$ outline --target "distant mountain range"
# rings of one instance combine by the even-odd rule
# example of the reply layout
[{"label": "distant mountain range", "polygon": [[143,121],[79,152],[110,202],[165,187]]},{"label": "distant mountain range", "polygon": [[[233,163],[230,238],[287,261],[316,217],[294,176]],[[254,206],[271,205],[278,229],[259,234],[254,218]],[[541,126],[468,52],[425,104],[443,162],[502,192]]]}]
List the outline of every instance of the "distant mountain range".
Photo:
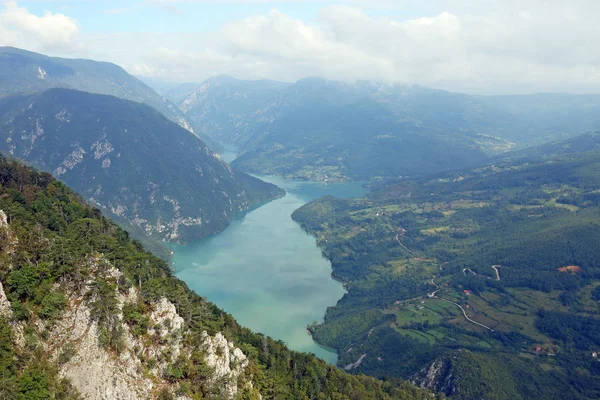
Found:
[{"label": "distant mountain range", "polygon": [[539,94],[526,96],[474,96],[414,86],[381,84],[370,82],[343,83],[316,78],[307,78],[292,84],[272,81],[243,81],[221,75],[199,84],[180,85],[164,94],[178,105],[201,132],[226,145],[234,145],[240,148],[240,157],[232,164],[250,172],[275,174],[311,180],[361,180],[379,177],[422,175],[474,165],[489,157],[515,149],[520,149],[558,139],[564,139],[600,128],[600,95]]},{"label": "distant mountain range", "polygon": [[548,143],[528,148],[499,155],[496,159],[500,160],[521,159],[529,158],[550,157],[566,154],[587,152],[600,150],[600,131],[591,132],[576,136],[572,138],[564,140],[552,141]]},{"label": "distant mountain range", "polygon": [[189,83],[179,85],[165,92],[165,96],[176,104],[199,129],[203,133],[226,145],[240,145],[249,139],[247,129],[257,129],[260,122],[259,112],[270,106],[281,91],[291,84],[267,80],[255,81],[241,81],[228,76],[219,76],[200,83]]}]

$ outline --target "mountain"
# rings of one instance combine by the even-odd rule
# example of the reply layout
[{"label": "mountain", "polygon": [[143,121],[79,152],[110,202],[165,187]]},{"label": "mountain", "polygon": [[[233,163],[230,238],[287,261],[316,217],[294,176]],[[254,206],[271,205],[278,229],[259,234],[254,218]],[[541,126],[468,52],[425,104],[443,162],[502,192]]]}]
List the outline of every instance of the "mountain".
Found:
[{"label": "mountain", "polygon": [[399,380],[378,381],[374,378],[351,376],[312,355],[290,351],[283,343],[241,327],[232,317],[188,289],[185,283],[175,278],[165,262],[147,252],[124,232],[59,181],[16,162],[11,162],[0,156],[0,367],[2,371],[0,397],[10,399],[180,399],[345,399],[360,400],[423,399],[442,398]]},{"label": "mountain", "polygon": [[424,174],[476,164],[482,161],[498,147],[505,148],[510,145],[502,140],[452,126],[448,120],[446,124],[440,124],[420,121],[401,115],[390,105],[373,95],[372,90],[361,85],[336,82],[315,78],[302,80],[282,91],[278,100],[267,111],[261,112],[261,118],[270,122],[261,127],[245,144],[239,157],[234,163],[237,167],[254,172],[261,171],[314,180],[366,180],[376,177],[382,177]]},{"label": "mountain", "polygon": [[239,145],[247,139],[245,131],[250,123],[255,124],[261,121],[254,118],[261,109],[271,104],[282,89],[286,88],[290,84],[268,80],[252,81],[245,81],[222,75],[207,80],[200,84],[189,83],[180,85],[166,92],[165,96],[179,106],[180,108],[199,130],[199,131],[225,145]]},{"label": "mountain", "polygon": [[0,99],[0,150],[50,172],[71,186],[89,201],[144,234],[162,240],[181,242],[199,239],[224,229],[231,219],[257,205],[282,195],[282,190],[243,173],[234,171],[194,135],[166,118],[150,106],[109,96],[93,94],[66,89],[50,89],[44,92],[23,96],[14,96]]},{"label": "mountain", "polygon": [[419,385],[458,399],[491,398],[595,399],[600,396],[600,364],[598,358],[600,319],[600,249],[596,244],[600,239],[600,151],[591,151],[525,159],[511,159],[475,168],[373,185],[374,191],[365,198],[344,200],[328,197],[311,202],[295,212],[292,217],[315,237],[324,254],[332,262],[333,276],[342,281],[348,291],[336,306],[328,309],[323,323],[316,323],[309,328],[318,342],[338,350],[340,357],[338,365],[352,372],[380,377],[403,377]]},{"label": "mountain", "polygon": [[116,65],[111,63],[80,59],[70,59],[51,57],[36,53],[10,47],[0,47],[0,98],[16,94],[29,94],[52,88],[67,88],[99,94],[105,94],[150,105],[171,120],[188,130],[193,131],[184,114],[173,104],[159,95],[151,88]]},{"label": "mountain", "polygon": [[476,165],[488,157],[516,149],[521,149],[550,141],[569,138],[593,130],[600,129],[600,95],[539,94],[526,96],[475,96],[407,85],[391,85],[369,82],[345,83],[310,77],[291,84],[262,81],[242,81],[227,77],[217,77],[198,85],[182,85],[167,94],[203,132],[226,145],[236,145],[240,150],[240,155],[233,165],[247,171],[314,180],[367,180],[376,177],[413,176]]},{"label": "mountain", "polygon": [[581,153],[597,150],[600,150],[600,131],[586,133],[566,140],[553,141],[542,145],[536,146],[518,151],[514,151],[502,154],[496,158],[499,160],[522,159],[558,156],[562,154]]},{"label": "mountain", "polygon": [[528,95],[480,96],[475,97],[485,106],[505,115],[509,118],[499,123],[504,125],[503,137],[521,143],[520,148],[557,140],[564,140],[582,134],[600,129],[600,94],[583,94],[577,95],[562,93],[539,93]]}]

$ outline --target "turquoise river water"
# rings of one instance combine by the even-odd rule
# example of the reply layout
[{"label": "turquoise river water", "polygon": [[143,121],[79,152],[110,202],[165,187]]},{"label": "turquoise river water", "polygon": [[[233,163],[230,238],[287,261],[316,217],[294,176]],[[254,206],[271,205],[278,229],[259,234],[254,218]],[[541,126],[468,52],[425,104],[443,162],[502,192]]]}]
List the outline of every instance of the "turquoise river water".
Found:
[{"label": "turquoise river water", "polygon": [[336,362],[337,354],[320,346],[313,341],[307,331],[306,326],[315,321],[321,321],[328,306],[335,305],[344,292],[341,284],[331,278],[331,265],[322,255],[314,238],[307,234],[291,218],[292,212],[308,202],[324,195],[331,195],[339,197],[360,197],[366,192],[359,183],[341,184],[328,184],[288,180],[276,177],[259,177],[286,190],[287,195],[250,212],[240,219],[233,222],[224,232],[199,242],[183,246],[174,246],[173,260],[177,276],[185,281],[192,289],[231,314],[243,325],[285,342],[291,349],[313,353],[332,364]]}]

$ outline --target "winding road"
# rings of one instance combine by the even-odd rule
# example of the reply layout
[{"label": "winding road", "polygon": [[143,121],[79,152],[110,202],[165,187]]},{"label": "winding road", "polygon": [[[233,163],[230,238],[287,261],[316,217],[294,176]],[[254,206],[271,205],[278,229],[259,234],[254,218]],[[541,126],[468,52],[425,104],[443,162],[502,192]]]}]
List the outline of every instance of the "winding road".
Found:
[{"label": "winding road", "polygon": [[[452,304],[458,307],[462,312],[464,317],[470,322],[474,324],[484,328],[492,332],[495,331],[491,328],[470,318],[467,313],[465,309],[459,304],[455,302],[442,297],[435,295],[442,290],[434,281],[435,275],[429,283],[436,287],[436,290],[432,292],[427,294],[428,297],[438,299]],[[500,277],[498,268],[502,267],[499,265],[495,265],[490,268],[493,268],[496,274],[496,280],[499,281]],[[472,274],[476,276],[477,274],[469,268],[463,269],[463,273],[466,277],[468,271]],[[487,277],[489,279],[493,279],[488,277]]]},{"label": "winding road", "polygon": [[493,268],[495,270],[496,276],[496,280],[499,281],[500,281],[500,277],[498,269],[498,268],[502,267],[499,265],[495,265],[490,268]]},{"label": "winding road", "polygon": [[470,322],[493,332],[495,331],[491,328],[485,325],[480,323],[473,320],[467,315],[466,311],[462,306],[457,303],[447,299],[437,296],[433,297],[447,302],[455,305],[460,308],[465,318]]},{"label": "winding road", "polygon": [[411,254],[414,254],[414,252],[412,251],[406,246],[401,242],[400,237],[400,232],[402,233],[402,237],[404,237],[406,230],[402,227],[399,228],[399,233],[397,233],[395,239],[399,244],[402,247]]},{"label": "winding road", "polygon": [[431,293],[429,293],[427,294],[429,298],[433,298],[436,297],[436,293],[440,291],[441,289],[434,281],[435,277],[433,277],[430,283],[436,287],[438,289]]},{"label": "winding road", "polygon": [[[500,265],[495,265],[490,268],[494,269],[496,276],[496,280],[499,281],[500,281],[500,276],[498,268],[502,268],[501,267]],[[465,268],[463,269],[463,273],[466,277],[468,270],[472,275],[476,275],[478,274],[469,268]],[[492,278],[486,277],[489,279],[494,279]]]}]

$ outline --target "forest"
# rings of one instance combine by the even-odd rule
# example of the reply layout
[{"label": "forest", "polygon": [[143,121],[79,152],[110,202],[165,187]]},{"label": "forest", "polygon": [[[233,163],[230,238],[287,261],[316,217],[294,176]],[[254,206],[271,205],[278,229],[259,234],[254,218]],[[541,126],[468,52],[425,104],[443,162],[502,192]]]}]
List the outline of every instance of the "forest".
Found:
[{"label": "forest", "polygon": [[[544,393],[543,398],[598,398],[600,380],[598,359],[592,356],[599,346],[596,332],[600,293],[600,209],[597,198],[600,187],[600,153],[591,152],[522,160],[508,160],[491,165],[418,179],[375,184],[367,198],[346,200],[323,198],[308,204],[294,213],[293,218],[317,238],[325,256],[331,260],[334,276],[346,285],[348,292],[335,307],[328,309],[324,323],[309,326],[317,341],[340,351],[340,366],[352,365],[361,354],[368,354],[354,371],[381,377],[402,377],[419,383],[422,370],[441,360],[450,360],[448,369],[458,381],[449,388],[432,387],[459,398],[452,390],[466,391],[477,398],[489,393],[492,398],[540,398],[534,393]],[[492,380],[491,375],[506,367],[506,380]],[[489,371],[482,380],[474,379],[474,372]],[[501,366],[496,361],[499,357],[505,360]]]}]

